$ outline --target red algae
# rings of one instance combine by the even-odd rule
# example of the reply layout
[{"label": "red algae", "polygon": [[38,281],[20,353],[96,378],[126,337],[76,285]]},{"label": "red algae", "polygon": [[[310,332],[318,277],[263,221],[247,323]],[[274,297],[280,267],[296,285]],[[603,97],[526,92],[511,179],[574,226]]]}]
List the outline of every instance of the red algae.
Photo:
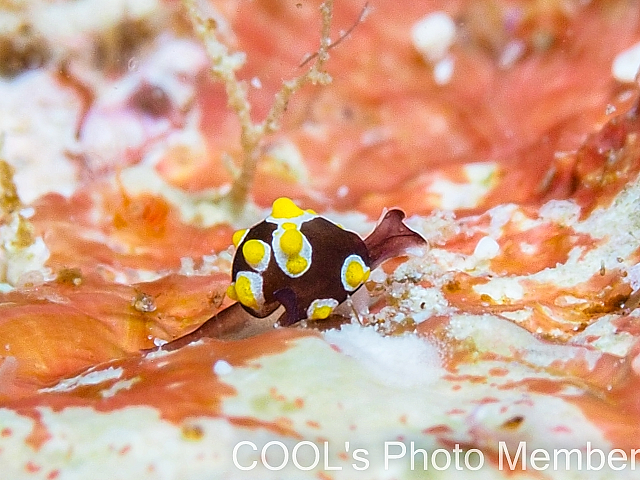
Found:
[{"label": "red algae", "polygon": [[33,462],[31,461],[29,461],[25,466],[25,470],[29,473],[36,473],[40,471],[41,469],[41,467]]},{"label": "red algae", "polygon": [[[40,304],[28,304],[9,308],[2,308],[3,316],[0,322],[0,337],[3,345],[8,346],[7,354],[12,355],[17,361],[16,379],[30,382],[36,386],[42,386],[56,379],[87,367],[97,362],[122,356],[126,353],[118,344],[113,332],[107,326],[94,319],[81,314],[69,306],[56,304],[47,305],[44,309]],[[59,320],[65,318],[64,324]],[[24,335],[25,330],[30,334]]]},{"label": "red algae", "polygon": [[[520,230],[520,221],[511,220],[503,227],[503,231],[498,241],[500,247],[499,254],[490,261],[490,269],[500,275],[527,275],[567,262],[570,251],[575,247],[583,247],[586,251],[597,246],[598,242],[589,235],[577,232],[571,228],[551,223],[545,223],[526,230]],[[483,230],[488,228],[490,219],[488,215],[484,214],[478,217],[471,223],[464,223],[471,232],[462,232],[448,239],[443,246],[447,251],[468,255],[472,255],[478,243],[486,234]],[[533,221],[537,216],[537,212],[530,207],[520,207],[520,211]],[[536,249],[532,253],[527,249]]]},{"label": "red algae", "polygon": [[[589,235],[577,233],[571,228],[553,224],[544,224],[525,231],[510,231],[508,223],[506,229],[498,242],[500,247],[500,253],[490,261],[490,268],[499,275],[526,275],[535,273],[547,268],[552,268],[559,264],[563,264],[568,260],[570,251],[576,247],[594,248],[598,243]],[[536,253],[523,252],[522,244],[533,245]]]},{"label": "red algae", "polygon": [[[534,7],[509,6],[519,13],[498,17],[496,32],[501,39],[489,48],[470,26],[473,15],[465,2],[443,6],[405,5],[399,10],[395,1],[379,0],[369,16],[331,54],[327,67],[334,80],[330,87],[302,89],[290,102],[281,133],[271,144],[285,140],[295,144],[305,162],[311,182],[303,187],[264,165],[257,174],[255,200],[266,207],[278,196],[290,192],[313,208],[355,208],[376,219],[383,206],[397,206],[410,213],[426,213],[436,207],[419,177],[437,171],[454,172],[462,164],[489,160],[498,164],[498,184],[477,207],[483,209],[508,202],[538,202],[546,198],[565,198],[573,192],[572,165],[562,166],[555,153],[575,151],[587,135],[603,121],[606,104],[615,104],[616,81],[610,75],[610,65],[617,54],[637,40],[638,13],[634,7],[617,3],[604,14],[601,6],[582,5],[567,12],[533,15]],[[274,6],[270,1],[243,2],[236,10],[222,7],[237,38],[237,47],[248,54],[242,78],[260,78],[261,88],[248,89],[253,112],[258,120],[266,114],[283,77],[295,75],[301,59],[317,48],[317,39],[307,28],[319,20],[318,10],[307,4]],[[219,179],[228,177],[219,160],[222,148],[227,151],[237,138],[237,125],[222,113],[226,103],[219,86],[201,83],[196,102],[204,107],[201,122],[214,169],[201,165],[179,183],[193,190],[221,184]],[[432,9],[442,8],[460,24],[460,36],[466,39],[451,47],[456,66],[451,80],[443,86],[435,82],[431,66],[421,58],[410,41],[409,28]],[[348,28],[359,15],[362,3],[348,2],[337,5],[333,15],[335,28]],[[526,50],[508,66],[500,65],[500,56],[510,41],[524,42]],[[539,32],[555,42],[542,49],[534,44]]]},{"label": "red algae", "polygon": [[484,397],[482,398],[471,402],[479,405],[483,405],[496,403],[500,403],[499,399],[495,397]]},{"label": "red algae", "polygon": [[[209,276],[188,276],[171,275],[152,282],[128,286],[108,283],[98,276],[83,276],[80,285],[46,284],[30,289],[18,290],[2,295],[3,302],[0,306],[0,343],[4,346],[6,354],[12,356],[16,361],[13,383],[27,387],[27,392],[17,389],[15,394],[23,395],[36,388],[51,384],[60,378],[76,373],[96,364],[125,356],[130,353],[153,346],[153,337],[169,340],[182,335],[186,329],[195,328],[225,305],[220,300],[229,280],[223,273]],[[132,301],[141,291],[153,297],[156,309],[150,312],[139,311],[132,307]],[[25,328],[29,330],[30,335],[24,335]],[[11,394],[3,391],[1,397]]]},{"label": "red algae", "polygon": [[454,253],[458,253],[466,255],[472,255],[478,243],[486,234],[480,231],[477,231],[472,234],[461,233],[447,240],[443,247],[448,251]]},{"label": "red algae", "polygon": [[335,478],[334,476],[327,473],[323,471],[321,471],[316,474],[316,475],[319,480],[334,480]]},{"label": "red algae", "polygon": [[447,412],[446,411],[447,415],[459,415],[466,414],[466,411],[462,409],[456,408]]},{"label": "red algae", "polygon": [[[169,206],[164,199],[148,194],[132,197],[106,184],[93,184],[85,189],[79,189],[69,200],[57,194],[50,194],[42,197],[34,204],[35,214],[30,220],[34,226],[36,234],[43,236],[51,255],[46,265],[56,269],[74,267],[84,270],[95,270],[96,264],[107,265],[118,269],[127,268],[157,271],[164,269],[180,269],[182,257],[200,258],[225,249],[231,244],[232,227],[224,224],[205,229],[181,222],[178,210]],[[101,220],[95,220],[97,209]],[[93,240],[104,236],[104,241]],[[91,199],[97,195],[100,200]]]},{"label": "red algae", "polygon": [[616,318],[612,321],[612,325],[616,328],[616,333],[625,332],[630,334],[636,337],[640,337],[640,318],[627,315]]},{"label": "red algae", "polygon": [[[124,369],[120,379],[107,381],[97,385],[82,385],[65,392],[47,391],[25,398],[4,402],[4,407],[12,409],[23,415],[32,416],[37,408],[47,407],[57,412],[69,407],[89,407],[98,412],[110,412],[133,406],[147,406],[158,410],[160,417],[178,424],[191,416],[221,416],[220,405],[223,398],[235,395],[235,390],[217,377],[212,370],[217,360],[227,361],[233,366],[245,366],[251,361],[266,355],[275,355],[292,347],[297,339],[318,334],[298,329],[278,329],[250,339],[237,341],[204,340],[202,344],[192,345],[178,350],[170,354],[153,358],[138,356],[115,360],[100,365],[100,369]],[[283,425],[268,425],[257,422],[254,427],[267,428],[288,434],[294,433],[290,428]],[[114,394],[104,395],[105,390],[117,387],[118,382],[126,382]],[[236,423],[251,423],[250,419],[234,419]]]},{"label": "red algae", "polygon": [[524,389],[536,393],[548,395],[555,395],[561,392],[564,386],[563,380],[542,378],[527,378],[516,382],[509,382],[497,387],[498,390],[520,390]]},{"label": "red algae", "polygon": [[422,430],[422,433],[429,435],[442,435],[449,434],[453,433],[453,429],[449,426],[444,424],[438,424],[440,425],[435,425],[431,427],[426,428]]},{"label": "red algae", "polygon": [[51,438],[51,436],[46,427],[42,421],[41,417],[41,413],[37,411],[33,411],[28,414],[34,421],[31,433],[25,438],[25,443],[29,446],[34,450],[37,451]]},{"label": "red algae", "polygon": [[260,429],[264,429],[278,435],[294,438],[303,439],[302,435],[297,432],[288,426],[283,424],[283,422],[276,421],[272,422],[263,421],[250,417],[224,417],[232,424],[239,427],[253,430]]},{"label": "red algae", "polygon": [[628,356],[622,359],[611,355],[604,355],[596,364],[594,370],[583,372],[582,378],[589,383],[590,388],[577,396],[567,396],[566,400],[578,406],[589,420],[597,426],[604,435],[615,447],[627,450],[640,448],[640,400],[637,393],[640,388],[640,378],[632,366],[632,361],[640,351],[640,346],[636,345]]},{"label": "red algae", "polygon": [[445,285],[442,290],[445,297],[451,305],[464,311],[471,313],[486,313],[486,308],[485,301],[481,300],[480,295],[473,290],[473,286],[477,285],[481,285],[489,282],[489,278],[477,277],[461,272],[456,272],[452,280]]},{"label": "red algae", "polygon": [[385,273],[390,274],[396,270],[399,266],[408,261],[409,257],[402,255],[400,256],[391,258],[385,261],[381,266],[381,267]]},{"label": "red algae", "polygon": [[[619,271],[612,270],[603,275],[596,273],[588,280],[582,283],[560,291],[552,285],[544,285],[526,280],[521,281],[526,293],[521,303],[533,307],[533,315],[524,321],[520,324],[532,332],[540,328],[546,333],[555,328],[560,329],[567,338],[572,336],[581,331],[594,321],[603,315],[622,311],[624,303],[631,293],[631,287],[625,282]],[[566,295],[583,301],[581,302],[564,304],[561,300]]]},{"label": "red algae", "polygon": [[[487,295],[478,293],[473,289],[474,285],[488,283],[489,277],[474,277],[462,272],[456,273],[451,281],[443,287],[443,294],[451,305],[467,313],[478,314],[489,313],[499,315],[504,312],[510,312],[529,308],[531,315],[517,324],[531,332],[561,332],[555,337],[567,339],[582,331],[590,324],[603,315],[622,311],[625,302],[631,293],[631,287],[624,281],[621,272],[617,270],[609,270],[603,275],[596,273],[588,281],[560,290],[552,284],[543,284],[524,278],[519,280],[525,293],[522,299],[499,299],[500,303]],[[572,302],[562,300],[568,297],[582,301]]]},{"label": "red algae", "polygon": [[[640,170],[638,105],[614,119],[584,141],[584,136],[598,127],[617,87],[609,72],[612,58],[637,38],[638,13],[635,8],[621,7],[600,12],[602,5],[580,5],[570,10],[525,11],[510,32],[499,14],[490,18],[491,31],[473,20],[479,3],[446,5],[462,32],[452,51],[456,71],[449,84],[435,85],[430,68],[411,46],[408,26],[426,13],[424,5],[409,3],[399,10],[395,1],[379,0],[369,20],[361,24],[341,46],[332,50],[329,67],[335,80],[330,89],[307,88],[290,103],[282,136],[270,139],[263,152],[280,142],[292,142],[304,159],[309,181],[297,183],[262,160],[253,194],[259,205],[266,205],[285,191],[320,211],[326,207],[357,209],[376,218],[383,207],[398,205],[410,213],[426,213],[438,206],[439,198],[428,191],[434,176],[465,184],[464,163],[490,160],[497,165],[492,187],[479,202],[476,213],[505,202],[538,203],[553,198],[576,198],[585,217],[598,206],[606,206]],[[223,224],[209,229],[184,224],[166,199],[150,194],[132,195],[94,180],[68,200],[52,194],[37,200],[32,222],[52,253],[47,266],[61,273],[58,283],[2,296],[0,337],[17,363],[17,381],[32,381],[32,391],[96,364],[95,369],[122,368],[123,376],[95,385],[82,385],[65,392],[46,391],[35,395],[4,395],[0,403],[35,420],[27,442],[36,451],[49,438],[38,408],[90,407],[97,412],[111,412],[133,406],[155,407],[162,419],[181,424],[184,439],[199,441],[205,433],[201,427],[183,422],[194,415],[221,417],[221,402],[237,393],[212,372],[218,359],[240,367],[262,356],[283,352],[300,338],[314,333],[298,329],[280,329],[242,341],[205,340],[163,356],[128,356],[137,349],[151,347],[153,338],[170,340],[193,328],[222,308],[226,274],[188,278],[174,274],[157,281],[131,286],[114,285],[106,268],[103,283],[89,272],[103,265],[117,272],[138,269],[177,271],[181,257],[197,258],[229,247],[232,227]],[[560,291],[556,287],[523,280],[524,299],[496,299],[476,293],[473,287],[491,280],[456,272],[442,293],[453,308],[465,313],[496,314],[525,309],[532,315],[520,323],[530,332],[561,332],[555,340],[566,340],[605,314],[619,312],[631,292],[618,271],[603,272],[580,285]],[[574,404],[617,446],[631,446],[640,433],[640,403],[637,399],[638,376],[631,367],[633,354],[622,360],[603,353],[592,371],[584,359],[558,360],[545,370],[559,379],[526,379],[497,387],[554,395]],[[307,29],[316,9],[258,0],[224,12],[237,36],[237,47],[249,53],[242,77],[260,79],[264,88],[249,89],[255,116],[262,119],[284,75],[264,75],[294,69],[304,55],[318,47]],[[196,102],[202,109],[200,132],[209,144],[201,161],[185,167],[176,151],[159,163],[156,170],[172,184],[194,192],[230,180],[220,159],[239,133],[234,121],[224,114],[226,99],[219,87],[202,82]],[[498,275],[526,275],[566,262],[572,247],[594,248],[596,241],[569,228],[548,224],[522,232],[509,224],[499,241],[502,252],[489,263]],[[445,368],[488,360],[492,353],[477,353],[471,342],[446,339]],[[247,417],[226,418],[235,427],[259,429],[302,439],[286,416],[270,423]],[[449,238],[444,247],[450,252],[472,254],[483,232]],[[445,338],[448,317],[439,315],[415,327],[420,335]],[[527,50],[511,66],[498,66],[498,58],[512,39],[523,40]],[[335,25],[350,25],[362,5],[348,4],[335,9]],[[465,383],[486,383],[489,378],[478,375],[446,375],[456,391]],[[612,321],[616,329],[638,335],[640,328],[629,316]],[[518,430],[525,418],[514,415],[500,426],[505,430]],[[453,433],[447,425],[436,425],[422,431],[436,436]],[[537,48],[533,39],[540,33],[550,35],[555,43]],[[508,376],[507,368],[492,368],[488,373],[496,378]],[[527,362],[522,351],[500,361]],[[566,385],[583,389],[581,395],[563,395]],[[153,303],[153,309],[136,308],[135,298]],[[268,393],[277,401],[288,401],[274,386]],[[388,273],[405,259],[401,258],[384,266]],[[523,243],[538,248],[533,255],[522,250]],[[487,449],[481,438],[467,446]],[[495,403],[499,399],[485,396],[477,403]],[[303,398],[290,400],[295,408],[303,408]],[[27,471],[39,472],[37,464],[26,464]],[[318,428],[317,421],[307,420],[307,427]]]},{"label": "red algae", "polygon": [[573,196],[582,208],[581,214],[584,219],[597,207],[605,207],[609,206],[617,194],[631,181],[635,179],[640,171],[640,144],[638,136],[640,132],[640,98],[637,98],[629,110],[613,118],[596,133],[592,134],[579,150],[576,155],[577,159],[575,173],[577,188]]},{"label": "red algae", "polygon": [[[640,349],[636,346],[631,354],[625,358],[621,358],[603,353],[592,369],[586,362],[578,360],[570,361],[561,368],[556,368],[556,374],[562,375],[558,378],[530,378],[498,386],[499,390],[523,389],[540,394],[559,397],[579,408],[591,423],[595,425],[612,444],[614,448],[621,448],[627,450],[640,448],[640,444],[637,440],[640,434],[640,402],[636,393],[640,387],[640,378],[632,369],[632,360]],[[564,387],[572,387],[572,394],[563,394]],[[573,391],[577,388],[581,390],[578,394]],[[568,427],[564,426],[562,431],[566,431]]]},{"label": "red algae", "polygon": [[481,383],[486,383],[488,377],[479,375],[470,375],[447,375],[443,376],[443,379],[451,381],[464,381],[472,383],[483,384]]}]

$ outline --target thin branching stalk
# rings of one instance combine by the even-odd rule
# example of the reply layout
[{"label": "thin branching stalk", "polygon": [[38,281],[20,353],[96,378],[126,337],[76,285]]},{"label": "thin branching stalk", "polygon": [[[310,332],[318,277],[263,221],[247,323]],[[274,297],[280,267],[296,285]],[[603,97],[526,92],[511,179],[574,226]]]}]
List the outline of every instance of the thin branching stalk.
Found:
[{"label": "thin branching stalk", "polygon": [[[333,10],[333,0],[325,0],[320,7],[322,20],[320,48],[303,63],[306,64],[313,60],[310,67],[302,74],[294,78],[284,81],[280,90],[275,96],[274,102],[264,120],[255,124],[251,118],[251,106],[248,100],[247,83],[237,78],[237,71],[245,64],[245,54],[241,52],[231,53],[219,37],[218,22],[205,16],[194,0],[182,0],[196,33],[204,44],[211,61],[211,70],[213,77],[224,85],[228,100],[229,107],[234,111],[240,122],[242,155],[240,171],[234,178],[228,197],[232,214],[240,215],[246,204],[253,184],[258,162],[262,154],[262,142],[265,136],[278,130],[291,97],[306,84],[318,84],[325,85],[331,82],[331,76],[323,69],[329,57],[329,51],[337,42],[332,44],[330,36]],[[362,14],[357,24],[363,19]]]}]

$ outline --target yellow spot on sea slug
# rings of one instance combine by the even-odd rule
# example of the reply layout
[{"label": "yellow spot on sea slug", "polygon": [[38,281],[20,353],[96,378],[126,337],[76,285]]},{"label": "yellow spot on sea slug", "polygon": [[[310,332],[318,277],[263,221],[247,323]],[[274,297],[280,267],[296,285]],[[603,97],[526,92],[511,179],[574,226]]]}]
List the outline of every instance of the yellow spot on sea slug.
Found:
[{"label": "yellow spot on sea slug", "polygon": [[326,305],[324,306],[320,306],[315,308],[310,318],[310,319],[315,320],[323,320],[329,317],[333,310],[334,309],[330,306]]},{"label": "yellow spot on sea slug", "polygon": [[325,298],[323,299],[317,299],[312,302],[307,311],[307,315],[309,319],[316,320],[323,320],[329,317],[333,311],[338,305],[338,301],[332,298]]},{"label": "yellow spot on sea slug", "polygon": [[355,289],[368,279],[370,271],[368,267],[365,269],[361,263],[355,260],[351,261],[347,267],[345,274],[345,281],[351,288]]},{"label": "yellow spot on sea slug", "polygon": [[280,240],[280,246],[283,252],[289,257],[293,257],[298,255],[302,249],[303,245],[303,238],[301,233],[296,229],[288,229],[281,235]]},{"label": "yellow spot on sea slug", "polygon": [[292,200],[286,197],[282,197],[277,199],[273,203],[271,216],[274,218],[294,218],[301,215],[305,212],[297,206],[295,204]]},{"label": "yellow spot on sea slug", "polygon": [[232,237],[232,241],[235,247],[237,248],[242,239],[242,238],[245,234],[247,230],[248,229],[242,229],[235,232],[234,233]]},{"label": "yellow spot on sea slug", "polygon": [[242,249],[243,256],[248,264],[255,268],[263,259],[265,255],[266,250],[264,246],[260,241],[255,239],[252,239],[245,242]]},{"label": "yellow spot on sea slug", "polygon": [[302,273],[307,267],[308,263],[306,259],[300,256],[295,256],[288,259],[286,265],[288,272],[292,275],[297,275]]},{"label": "yellow spot on sea slug", "polygon": [[249,308],[258,309],[258,305],[256,300],[256,296],[252,289],[252,285],[250,279],[244,276],[239,276],[235,283],[235,289],[238,300],[240,303]]},{"label": "yellow spot on sea slug", "polygon": [[237,292],[236,294],[235,284],[233,283],[231,283],[228,287],[226,291],[227,296],[232,300],[237,301],[238,299]]}]

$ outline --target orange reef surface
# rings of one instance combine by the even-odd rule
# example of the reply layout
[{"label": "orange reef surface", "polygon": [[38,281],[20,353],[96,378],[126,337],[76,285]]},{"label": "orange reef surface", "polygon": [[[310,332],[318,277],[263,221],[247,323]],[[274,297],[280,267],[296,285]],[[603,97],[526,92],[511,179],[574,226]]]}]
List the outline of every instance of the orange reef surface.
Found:
[{"label": "orange reef surface", "polygon": [[[38,2],[10,14],[30,27],[0,35],[0,96],[2,156],[16,172],[2,174],[0,333],[0,464],[9,454],[12,440],[25,447],[14,471],[28,478],[74,478],[71,464],[93,461],[76,450],[65,461],[47,456],[64,415],[79,411],[94,419],[146,406],[158,413],[152,422],[182,429],[178,450],[186,452],[204,438],[218,446],[242,432],[288,439],[421,439],[440,446],[462,445],[484,451],[495,468],[498,440],[527,439],[537,445],[579,446],[582,438],[610,448],[639,449],[639,354],[637,209],[640,205],[640,98],[637,84],[612,70],[621,53],[640,41],[640,9],[634,2],[458,1],[411,2],[335,0],[332,39],[356,25],[329,53],[330,85],[305,85],[288,103],[280,130],[263,139],[250,200],[243,216],[232,216],[224,203],[242,151],[239,124],[222,85],[211,80],[209,55],[194,35],[183,6],[175,1],[142,2],[101,25],[81,21],[47,31],[39,16],[74,15],[80,2]],[[205,339],[173,352],[140,353],[189,333],[233,302],[224,295],[230,280],[234,230],[259,222],[274,199],[285,195],[365,237],[385,208],[400,207],[428,244],[377,269],[336,322],[275,329],[240,340]],[[246,62],[236,75],[246,82],[253,121],[263,120],[284,80],[303,73],[305,57],[317,50],[320,36],[319,2],[258,0],[199,2],[229,49],[246,53]],[[412,36],[413,25],[437,10],[451,20],[455,35],[439,54],[430,58]],[[194,464],[223,478],[219,456],[200,452]],[[97,427],[95,446],[107,466],[118,464],[97,445],[106,434]],[[403,404],[399,397],[432,406],[432,414]],[[150,456],[145,478],[157,478],[158,459]],[[192,425],[193,417],[225,423]],[[18,416],[32,422],[22,436]],[[563,411],[556,421],[547,409]],[[119,457],[137,448],[132,441]],[[307,351],[327,364],[314,364]]]}]

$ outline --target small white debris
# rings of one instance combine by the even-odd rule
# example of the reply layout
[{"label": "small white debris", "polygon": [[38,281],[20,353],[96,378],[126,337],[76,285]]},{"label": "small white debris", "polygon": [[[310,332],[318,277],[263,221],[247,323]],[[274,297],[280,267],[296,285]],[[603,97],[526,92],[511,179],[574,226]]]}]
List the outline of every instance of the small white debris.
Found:
[{"label": "small white debris", "polygon": [[640,67],[640,42],[639,42],[618,54],[615,58],[612,65],[612,74],[615,79],[621,82],[629,83],[633,83]]},{"label": "small white debris", "polygon": [[454,60],[452,56],[447,56],[435,64],[433,72],[434,80],[438,85],[444,85],[450,82],[453,75],[454,67]]},{"label": "small white debris", "polygon": [[109,388],[100,392],[103,399],[104,398],[110,398],[116,395],[120,391],[124,390],[128,390],[136,383],[141,379],[139,377],[135,377],[131,379],[118,381]]},{"label": "small white debris", "polygon": [[122,368],[110,367],[104,370],[89,371],[75,377],[62,380],[59,383],[52,387],[39,389],[39,392],[64,392],[74,390],[75,388],[90,385],[97,385],[112,380],[120,379],[124,372]]},{"label": "small white debris", "polygon": [[475,285],[472,289],[479,295],[487,295],[495,302],[501,304],[509,304],[515,301],[521,300],[524,296],[524,289],[520,283],[512,278],[503,277],[501,278],[494,278],[490,281],[488,283]]},{"label": "small white debris", "polygon": [[370,275],[369,280],[375,283],[382,283],[386,280],[388,276],[387,275],[384,271],[383,269],[376,269],[372,271]]},{"label": "small white debris", "polygon": [[156,347],[160,347],[168,343],[167,341],[159,338],[155,338],[154,337],[153,342]]},{"label": "small white debris", "polygon": [[360,140],[363,147],[370,147],[378,145],[390,139],[392,135],[389,129],[385,127],[376,127],[365,130],[361,135]]},{"label": "small white debris", "polygon": [[456,27],[454,21],[446,12],[438,11],[427,15],[413,25],[411,32],[412,41],[414,48],[430,62],[434,63],[444,58],[455,39],[456,33]]},{"label": "small white debris", "polygon": [[[158,359],[172,354],[180,350],[167,351],[162,349],[159,349],[151,351],[144,356],[145,360],[154,361],[154,362]],[[162,368],[168,362],[156,362],[156,368]]]},{"label": "small white debris", "polygon": [[19,212],[22,217],[26,219],[32,218],[35,213],[35,209],[32,207],[26,207],[22,209]]},{"label": "small white debris", "polygon": [[250,81],[251,86],[257,89],[261,89],[262,88],[262,84],[260,79],[257,77],[253,77]]},{"label": "small white debris", "polygon": [[519,245],[520,250],[524,253],[524,254],[533,256],[534,255],[538,252],[538,245],[525,242],[520,242]]},{"label": "small white debris", "polygon": [[579,220],[581,212],[581,207],[574,202],[569,200],[551,200],[542,206],[539,211],[539,215],[541,219],[562,225],[563,226],[572,226]]},{"label": "small white debris", "polygon": [[213,370],[216,375],[221,376],[227,375],[231,373],[233,369],[233,366],[228,363],[227,361],[223,360],[217,360],[213,367]]},{"label": "small white debris", "polygon": [[500,315],[504,317],[517,323],[526,321],[526,320],[530,319],[533,314],[533,310],[530,308],[525,308],[521,310],[500,312]]},{"label": "small white debris", "polygon": [[521,40],[511,40],[505,47],[501,53],[499,60],[500,67],[504,69],[508,69],[514,65],[522,56],[526,49],[526,44]]},{"label": "small white debris", "polygon": [[337,190],[336,194],[338,198],[343,198],[347,196],[349,192],[349,187],[346,185],[341,185]]},{"label": "small white debris", "polygon": [[189,257],[181,257],[180,260],[181,266],[180,270],[180,274],[188,276],[193,276],[195,273],[195,263],[193,258]]},{"label": "small white debris", "polygon": [[493,258],[498,255],[500,251],[500,247],[496,240],[488,236],[484,236],[486,237],[481,238],[474,250],[474,256],[480,259],[489,259]]}]

